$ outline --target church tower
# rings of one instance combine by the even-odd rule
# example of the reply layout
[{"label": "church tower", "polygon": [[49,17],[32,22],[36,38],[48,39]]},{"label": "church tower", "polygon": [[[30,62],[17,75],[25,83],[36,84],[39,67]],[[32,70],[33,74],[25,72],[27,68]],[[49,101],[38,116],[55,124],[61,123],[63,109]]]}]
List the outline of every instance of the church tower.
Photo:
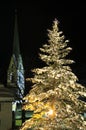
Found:
[{"label": "church tower", "polygon": [[21,99],[20,100],[22,99],[22,97],[23,99],[25,86],[24,75],[24,69],[23,64],[22,57],[20,53],[19,41],[18,24],[17,19],[17,15],[15,12],[15,17],[14,30],[13,45],[13,52],[10,63],[8,68],[7,77],[7,86],[11,87],[11,89],[16,90],[13,92],[16,92],[16,96]]}]

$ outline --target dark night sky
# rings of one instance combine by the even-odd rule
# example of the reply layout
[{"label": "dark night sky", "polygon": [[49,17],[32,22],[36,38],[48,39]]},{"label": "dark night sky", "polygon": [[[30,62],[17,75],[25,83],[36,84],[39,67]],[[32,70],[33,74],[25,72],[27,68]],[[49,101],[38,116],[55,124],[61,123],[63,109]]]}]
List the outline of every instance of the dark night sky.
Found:
[{"label": "dark night sky", "polygon": [[12,1],[12,3],[4,3],[4,2],[0,4],[0,81],[4,83],[6,79],[6,72],[8,67],[12,52],[13,40],[13,32],[14,26],[13,28],[14,20],[14,9],[17,8],[18,10],[18,19],[20,46],[22,56],[25,70],[25,78],[27,78],[29,74],[30,69],[40,66],[42,64],[40,60],[38,58],[39,47],[40,47],[47,42],[47,29],[49,29],[52,27],[52,23],[55,18],[59,19],[60,25],[60,29],[64,34],[66,38],[70,40],[70,45],[73,49],[70,55],[70,59],[74,59],[75,63],[72,67],[73,67],[73,70],[80,79],[82,82],[86,82],[86,55],[86,31],[86,4],[83,3],[81,4],[70,3],[70,2],[66,4],[62,3],[57,3],[56,4],[57,0],[52,0],[54,1],[47,0],[47,2],[38,1],[30,2],[26,3],[28,2],[17,3]]}]

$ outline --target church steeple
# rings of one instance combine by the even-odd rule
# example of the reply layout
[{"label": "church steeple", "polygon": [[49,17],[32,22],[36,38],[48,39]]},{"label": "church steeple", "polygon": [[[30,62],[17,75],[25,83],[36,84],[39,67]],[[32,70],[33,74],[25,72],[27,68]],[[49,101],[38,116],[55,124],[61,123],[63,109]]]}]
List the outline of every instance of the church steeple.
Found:
[{"label": "church steeple", "polygon": [[16,92],[17,96],[21,98],[23,98],[25,86],[24,85],[24,69],[23,64],[22,57],[20,53],[19,40],[18,25],[17,21],[18,23],[17,17],[17,13],[15,13],[15,17],[14,30],[13,45],[13,52],[9,66],[7,74],[7,86],[11,86],[9,87],[13,88],[15,87],[17,91]]},{"label": "church steeple", "polygon": [[14,28],[14,32],[13,45],[13,54],[15,54],[15,57],[18,58],[18,56],[20,53],[19,40],[19,35],[18,31],[19,33],[18,29],[18,25],[17,21],[18,23],[17,16],[17,11],[15,9],[15,21],[14,25],[15,23]]}]

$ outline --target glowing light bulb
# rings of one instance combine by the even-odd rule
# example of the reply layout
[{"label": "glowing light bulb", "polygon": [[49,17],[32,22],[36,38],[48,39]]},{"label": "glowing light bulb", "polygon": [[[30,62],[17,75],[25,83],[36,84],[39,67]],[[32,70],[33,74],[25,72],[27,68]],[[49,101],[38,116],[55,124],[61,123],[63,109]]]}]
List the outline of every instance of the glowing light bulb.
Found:
[{"label": "glowing light bulb", "polygon": [[52,115],[53,114],[53,110],[51,110],[53,109],[49,110],[48,115]]}]

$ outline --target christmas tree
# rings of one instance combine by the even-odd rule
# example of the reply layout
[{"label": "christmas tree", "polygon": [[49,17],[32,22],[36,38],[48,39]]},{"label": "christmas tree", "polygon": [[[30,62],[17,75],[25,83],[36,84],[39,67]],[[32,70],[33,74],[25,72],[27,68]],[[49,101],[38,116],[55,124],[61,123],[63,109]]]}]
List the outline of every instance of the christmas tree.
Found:
[{"label": "christmas tree", "polygon": [[69,65],[73,63],[74,61],[69,59],[67,56],[72,49],[72,48],[67,45],[69,45],[69,41],[65,39],[65,36],[64,36],[62,31],[59,31],[59,23],[57,19],[56,18],[53,22],[52,29],[48,31],[48,43],[44,44],[40,50],[40,59],[46,63],[45,67],[33,69],[32,72],[34,73],[34,77],[32,78],[28,78],[27,80],[32,82],[33,83],[32,88],[26,96],[24,97],[25,103],[23,106],[23,109],[28,110],[30,110],[34,112],[31,118],[25,121],[22,126],[21,130],[86,130],[86,122],[83,117],[82,113],[84,113],[86,109],[86,103],[79,97],[83,97],[82,98],[86,96],[86,88],[80,84],[78,83],[78,79],[76,75],[73,73],[71,68]]}]

